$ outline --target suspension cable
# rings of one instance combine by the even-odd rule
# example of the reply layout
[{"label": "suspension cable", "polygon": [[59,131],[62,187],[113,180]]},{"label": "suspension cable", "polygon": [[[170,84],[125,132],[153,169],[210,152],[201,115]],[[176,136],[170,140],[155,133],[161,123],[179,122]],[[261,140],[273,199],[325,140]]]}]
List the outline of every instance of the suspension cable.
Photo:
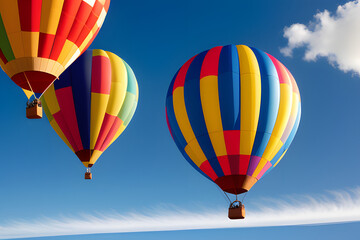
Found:
[{"label": "suspension cable", "polygon": [[31,91],[33,94],[36,100],[36,96],[33,90],[27,77],[25,72],[24,71],[24,75],[26,79]]},{"label": "suspension cable", "polygon": [[60,80],[59,79],[58,77],[54,79],[50,85],[48,85],[48,86],[42,93],[39,98],[40,99],[43,95],[50,87],[56,80]]}]

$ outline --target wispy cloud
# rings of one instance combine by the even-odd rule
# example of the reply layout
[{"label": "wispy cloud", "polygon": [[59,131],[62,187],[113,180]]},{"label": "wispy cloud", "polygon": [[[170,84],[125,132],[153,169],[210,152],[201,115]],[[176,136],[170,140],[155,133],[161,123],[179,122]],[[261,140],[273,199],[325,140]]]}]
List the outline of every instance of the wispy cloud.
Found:
[{"label": "wispy cloud", "polygon": [[306,48],[305,53],[305,60],[314,61],[319,57],[323,57],[327,58],[330,64],[345,72],[351,71],[360,74],[360,1],[356,0],[337,7],[336,13],[332,14],[329,11],[325,10],[316,14],[313,21],[306,25],[299,23],[294,24],[289,27],[285,27],[284,32],[284,37],[288,39],[288,45],[280,50],[286,56],[291,56],[294,49],[304,47]]},{"label": "wispy cloud", "polygon": [[247,215],[245,220],[232,221],[227,219],[225,210],[204,210],[197,213],[181,210],[158,210],[154,212],[145,214],[134,213],[123,215],[114,213],[102,215],[101,214],[76,217],[61,218],[57,219],[53,218],[46,218],[35,220],[30,222],[22,221],[12,221],[0,226],[0,239],[5,239],[50,236],[73,235],[104,233],[115,233],[155,231],[166,231],[200,229],[243,228],[273,226],[286,226],[320,224],[340,223],[360,221],[360,187],[352,190],[344,191],[330,192],[326,194],[315,196],[306,195],[289,197],[278,199],[263,199],[259,202],[252,205],[254,209],[247,209]]}]

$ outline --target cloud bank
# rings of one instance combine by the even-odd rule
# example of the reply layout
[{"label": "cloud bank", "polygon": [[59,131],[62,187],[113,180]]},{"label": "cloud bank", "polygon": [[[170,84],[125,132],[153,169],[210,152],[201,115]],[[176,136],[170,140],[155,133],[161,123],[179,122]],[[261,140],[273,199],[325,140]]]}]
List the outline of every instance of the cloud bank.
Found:
[{"label": "cloud bank", "polygon": [[161,231],[189,230],[198,229],[241,228],[278,226],[287,226],[355,222],[360,221],[360,187],[355,189],[347,191],[330,192],[324,195],[312,196],[299,196],[287,197],[284,199],[261,199],[258,204],[253,205],[255,209],[247,209],[247,215],[245,220],[232,221],[228,219],[226,209],[216,210],[204,210],[196,213],[182,210],[160,210],[145,214],[132,213],[124,215],[115,213],[102,215],[100,214],[77,217],[59,218],[46,218],[35,220],[30,222],[22,221],[12,221],[0,226],[0,239],[26,238],[30,237],[75,235],[105,233],[119,233]]},{"label": "cloud bank", "polygon": [[318,57],[323,57],[327,58],[330,64],[345,72],[352,72],[360,74],[360,0],[355,1],[351,1],[338,7],[335,13],[333,14],[326,10],[318,13],[314,16],[314,20],[307,25],[299,23],[294,24],[289,27],[285,27],[284,32],[284,37],[288,39],[288,45],[280,50],[286,56],[292,56],[293,50],[297,48],[306,47],[304,59],[308,61],[316,61]]}]

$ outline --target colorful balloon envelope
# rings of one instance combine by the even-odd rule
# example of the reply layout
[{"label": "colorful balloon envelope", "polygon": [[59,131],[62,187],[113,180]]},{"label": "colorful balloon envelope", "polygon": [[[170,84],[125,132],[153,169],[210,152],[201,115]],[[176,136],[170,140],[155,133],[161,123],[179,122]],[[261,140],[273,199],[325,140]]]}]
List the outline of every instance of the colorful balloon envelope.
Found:
[{"label": "colorful balloon envelope", "polygon": [[103,23],[109,7],[110,0],[9,0],[0,0],[0,65],[9,77],[19,86],[24,89],[37,93],[43,93],[60,74],[78,57],[85,51],[94,39]]},{"label": "colorful balloon envelope", "polygon": [[129,123],[135,112],[138,100],[138,86],[134,73],[127,63],[113,53],[101,50],[88,50],[76,60],[45,93],[41,99],[46,115],[52,127],[62,139],[77,156],[87,168],[91,168],[100,156],[119,136],[125,129]]},{"label": "colorful balloon envelope", "polygon": [[214,182],[225,192],[237,195],[248,191],[256,182],[277,165],[288,149],[294,137],[299,125],[301,111],[300,96],[296,82],[285,66],[272,56],[258,49],[242,45],[227,45],[213,48],[196,55],[185,63],[174,76],[169,88],[166,101],[166,111],[169,130],[177,146],[185,158],[195,169]]}]

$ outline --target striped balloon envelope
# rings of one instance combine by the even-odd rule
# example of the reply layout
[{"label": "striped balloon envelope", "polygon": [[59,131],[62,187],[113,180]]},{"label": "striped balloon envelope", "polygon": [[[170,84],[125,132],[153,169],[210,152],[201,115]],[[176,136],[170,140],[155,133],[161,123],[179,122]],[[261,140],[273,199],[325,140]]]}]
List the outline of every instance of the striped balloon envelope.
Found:
[{"label": "striped balloon envelope", "polygon": [[298,128],[301,113],[300,94],[296,83],[290,72],[274,57],[260,50],[242,45],[228,45],[213,48],[196,55],[185,63],[174,76],[169,88],[166,101],[166,112],[169,130],[177,146],[183,155],[193,167],[218,185],[223,191],[234,194],[240,194],[247,191],[266,173],[277,165],[288,149]]},{"label": "striped balloon envelope", "polygon": [[88,50],[76,60],[45,93],[41,99],[45,113],[52,127],[61,138],[77,156],[86,167],[91,168],[102,153],[115,141],[128,125],[134,114],[137,106],[138,98],[138,86],[134,73],[127,63],[113,53],[101,50]]},{"label": "striped balloon envelope", "polygon": [[78,57],[85,51],[92,42],[97,34],[103,23],[109,7],[110,0],[0,0],[0,65],[9,77],[19,86],[24,89],[32,91],[36,93],[43,93],[52,82]]}]

